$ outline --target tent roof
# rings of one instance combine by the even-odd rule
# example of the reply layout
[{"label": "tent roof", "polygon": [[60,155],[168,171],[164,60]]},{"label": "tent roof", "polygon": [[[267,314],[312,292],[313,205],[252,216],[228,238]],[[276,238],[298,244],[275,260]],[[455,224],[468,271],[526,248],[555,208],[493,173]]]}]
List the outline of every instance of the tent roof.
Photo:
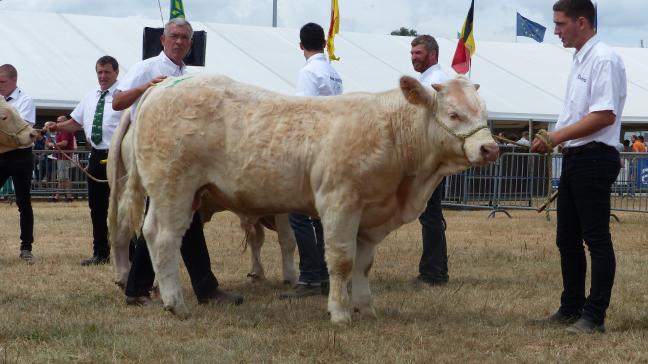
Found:
[{"label": "tent roof", "polygon": [[[0,34],[1,63],[11,63],[17,67],[19,74],[19,86],[32,96],[39,108],[73,108],[86,92],[97,85],[94,64],[101,55],[110,54],[119,61],[122,75],[141,58],[143,27],[160,27],[160,20],[136,18],[120,18],[50,13],[0,11]],[[481,85],[480,92],[486,101],[490,120],[521,120],[554,121],[561,109],[573,51],[551,44],[487,42],[477,40],[477,54],[473,58],[471,80]],[[304,60],[298,46],[298,31],[293,29],[192,22],[195,30],[206,30],[207,36],[206,67],[190,67],[190,72],[221,73],[239,81],[256,85],[285,94],[293,94],[298,70],[303,66]],[[417,75],[411,65],[409,55],[411,37],[343,32],[336,37],[336,54],[342,58],[334,66],[343,79],[345,92],[362,91],[376,92],[397,87],[400,75]],[[648,48],[615,48],[625,62],[628,78],[628,96],[623,117],[624,123],[648,123]],[[440,64],[450,74],[454,74],[450,66],[457,41],[438,37],[440,49]]]}]

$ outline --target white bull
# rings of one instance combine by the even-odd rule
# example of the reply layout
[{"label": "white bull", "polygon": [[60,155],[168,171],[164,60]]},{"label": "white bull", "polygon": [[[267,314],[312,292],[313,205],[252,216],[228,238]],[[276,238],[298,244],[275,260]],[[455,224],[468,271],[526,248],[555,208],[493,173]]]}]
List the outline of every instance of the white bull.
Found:
[{"label": "white bull", "polygon": [[[112,259],[115,276],[115,283],[125,289],[130,268],[128,245],[133,233],[128,224],[119,224],[117,214],[120,200],[128,177],[127,172],[131,164],[132,150],[132,131],[130,117],[130,112],[126,111],[122,115],[120,123],[113,136],[109,153],[107,169],[107,177],[110,188],[109,221],[109,234],[112,247]],[[258,218],[238,214],[241,228],[245,231],[245,246],[250,248],[251,260],[251,269],[247,276],[254,280],[263,280],[265,276],[260,254],[264,239],[264,226],[277,231],[282,257],[283,280],[287,284],[296,284],[296,275],[294,264],[295,238],[289,223],[287,214]],[[214,213],[224,210],[215,200],[209,192],[205,191],[202,195],[199,202],[200,215],[203,223],[210,221]],[[164,169],[166,163],[162,163],[157,167]]]},{"label": "white bull", "polygon": [[25,148],[30,146],[37,134],[28,123],[23,120],[15,108],[14,108],[5,101],[4,97],[0,97],[0,153],[3,153],[20,148]]},{"label": "white bull", "polygon": [[[362,314],[375,316],[368,280],[376,246],[388,233],[418,217],[443,176],[496,160],[498,149],[486,125],[487,111],[473,84],[463,76],[426,89],[412,77],[401,77],[399,89],[376,94],[360,93],[318,98],[285,96],[233,81],[223,76],[186,76],[170,79],[149,90],[141,101],[133,136],[134,146],[128,181],[120,203],[119,222],[130,224],[131,232],[141,227],[145,193],[150,197],[149,211],[144,219],[143,232],[149,246],[165,308],[180,315],[186,313],[179,282],[179,261],[181,237],[190,224],[194,199],[206,190],[221,207],[250,217],[296,211],[321,218],[327,246],[326,258],[330,274],[329,310],[333,323],[349,323],[353,306]],[[352,296],[347,292],[350,278],[352,282]]]}]

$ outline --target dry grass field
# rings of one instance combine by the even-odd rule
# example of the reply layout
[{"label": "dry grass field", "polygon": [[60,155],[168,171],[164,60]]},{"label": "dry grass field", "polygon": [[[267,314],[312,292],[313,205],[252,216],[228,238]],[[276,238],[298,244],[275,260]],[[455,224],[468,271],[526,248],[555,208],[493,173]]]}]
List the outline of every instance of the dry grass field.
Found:
[{"label": "dry grass field", "polygon": [[63,203],[35,202],[35,263],[29,265],[18,259],[18,214],[16,206],[0,205],[0,363],[100,363],[109,362],[180,363],[326,363],[537,362],[648,362],[648,222],[645,214],[620,213],[621,223],[611,223],[619,265],[605,334],[585,337],[568,336],[561,328],[535,327],[528,320],[546,315],[557,309],[561,284],[558,254],[554,244],[555,223],[534,212],[512,211],[513,219],[501,215],[489,220],[485,211],[447,211],[451,282],[447,286],[431,288],[414,284],[421,247],[418,222],[405,226],[390,236],[379,246],[371,281],[379,319],[369,320],[354,316],[352,326],[340,329],[329,324],[324,296],[294,301],[278,301],[281,285],[279,253],[274,234],[270,234],[263,255],[268,278],[267,283],[250,283],[245,276],[249,267],[248,252],[242,252],[242,235],[232,214],[221,214],[205,227],[214,270],[223,288],[245,294],[245,304],[235,307],[198,305],[185,273],[183,280],[186,302],[193,315],[182,321],[163,311],[159,302],[151,307],[126,307],[123,295],[111,281],[111,266],[83,267],[78,264],[91,250],[89,213],[85,202]]}]

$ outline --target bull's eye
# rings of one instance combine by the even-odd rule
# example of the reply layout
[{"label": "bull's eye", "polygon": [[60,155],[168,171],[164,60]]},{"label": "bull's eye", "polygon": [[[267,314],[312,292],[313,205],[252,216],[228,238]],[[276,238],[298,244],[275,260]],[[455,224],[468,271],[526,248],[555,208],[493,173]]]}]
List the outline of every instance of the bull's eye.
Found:
[{"label": "bull's eye", "polygon": [[450,114],[449,112],[449,117],[452,121],[456,121],[459,120],[459,117],[457,113],[451,112]]}]

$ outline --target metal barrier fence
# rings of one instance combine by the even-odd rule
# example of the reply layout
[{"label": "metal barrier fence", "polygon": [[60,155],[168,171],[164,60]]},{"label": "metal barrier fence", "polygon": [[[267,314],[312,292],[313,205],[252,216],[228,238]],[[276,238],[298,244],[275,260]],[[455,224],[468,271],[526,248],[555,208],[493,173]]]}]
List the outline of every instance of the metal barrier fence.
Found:
[{"label": "metal barrier fence", "polygon": [[[68,197],[83,199],[87,198],[87,178],[80,168],[73,165],[70,161],[57,159],[57,152],[49,150],[33,150],[34,160],[32,176],[31,189],[32,198],[37,199],[52,199],[58,195],[58,199],[64,200]],[[0,186],[0,199],[11,200],[15,198],[11,180],[9,180],[2,186]],[[88,159],[90,151],[75,151],[69,153],[83,168],[87,167]],[[65,182],[66,176],[69,181],[69,185]]]},{"label": "metal barrier fence", "polygon": [[[443,206],[450,207],[490,209],[492,214],[512,209],[535,209],[546,201],[548,195],[558,187],[562,155],[556,154],[550,156],[517,152],[509,147],[512,152],[503,152],[495,163],[484,167],[473,167],[461,173],[447,177],[443,199]],[[612,188],[612,210],[617,211],[648,212],[648,153],[620,153],[623,166]],[[37,198],[51,198],[58,194],[60,199],[64,199],[69,195],[78,198],[87,198],[87,176],[77,167],[71,166],[68,172],[70,183],[69,188],[63,188],[57,177],[57,170],[62,161],[55,159],[54,151],[34,151],[34,162],[32,186],[32,197]],[[14,193],[9,180],[0,190],[0,199],[14,199]],[[87,166],[89,151],[76,151],[73,155],[83,167]],[[549,174],[547,163],[551,163],[551,174]],[[555,202],[550,205],[548,209],[555,209]]]},{"label": "metal barrier fence", "polygon": [[[548,156],[530,153],[504,152],[494,164],[483,167],[473,167],[459,174],[446,177],[446,185],[443,197],[443,205],[447,207],[476,208],[492,210],[491,215],[511,209],[536,209],[545,202],[550,194],[557,189],[561,172],[562,154],[555,154]],[[611,205],[612,211],[648,212],[648,153],[621,153],[622,167],[617,178],[612,187]],[[555,201],[547,208],[555,209]]]}]

